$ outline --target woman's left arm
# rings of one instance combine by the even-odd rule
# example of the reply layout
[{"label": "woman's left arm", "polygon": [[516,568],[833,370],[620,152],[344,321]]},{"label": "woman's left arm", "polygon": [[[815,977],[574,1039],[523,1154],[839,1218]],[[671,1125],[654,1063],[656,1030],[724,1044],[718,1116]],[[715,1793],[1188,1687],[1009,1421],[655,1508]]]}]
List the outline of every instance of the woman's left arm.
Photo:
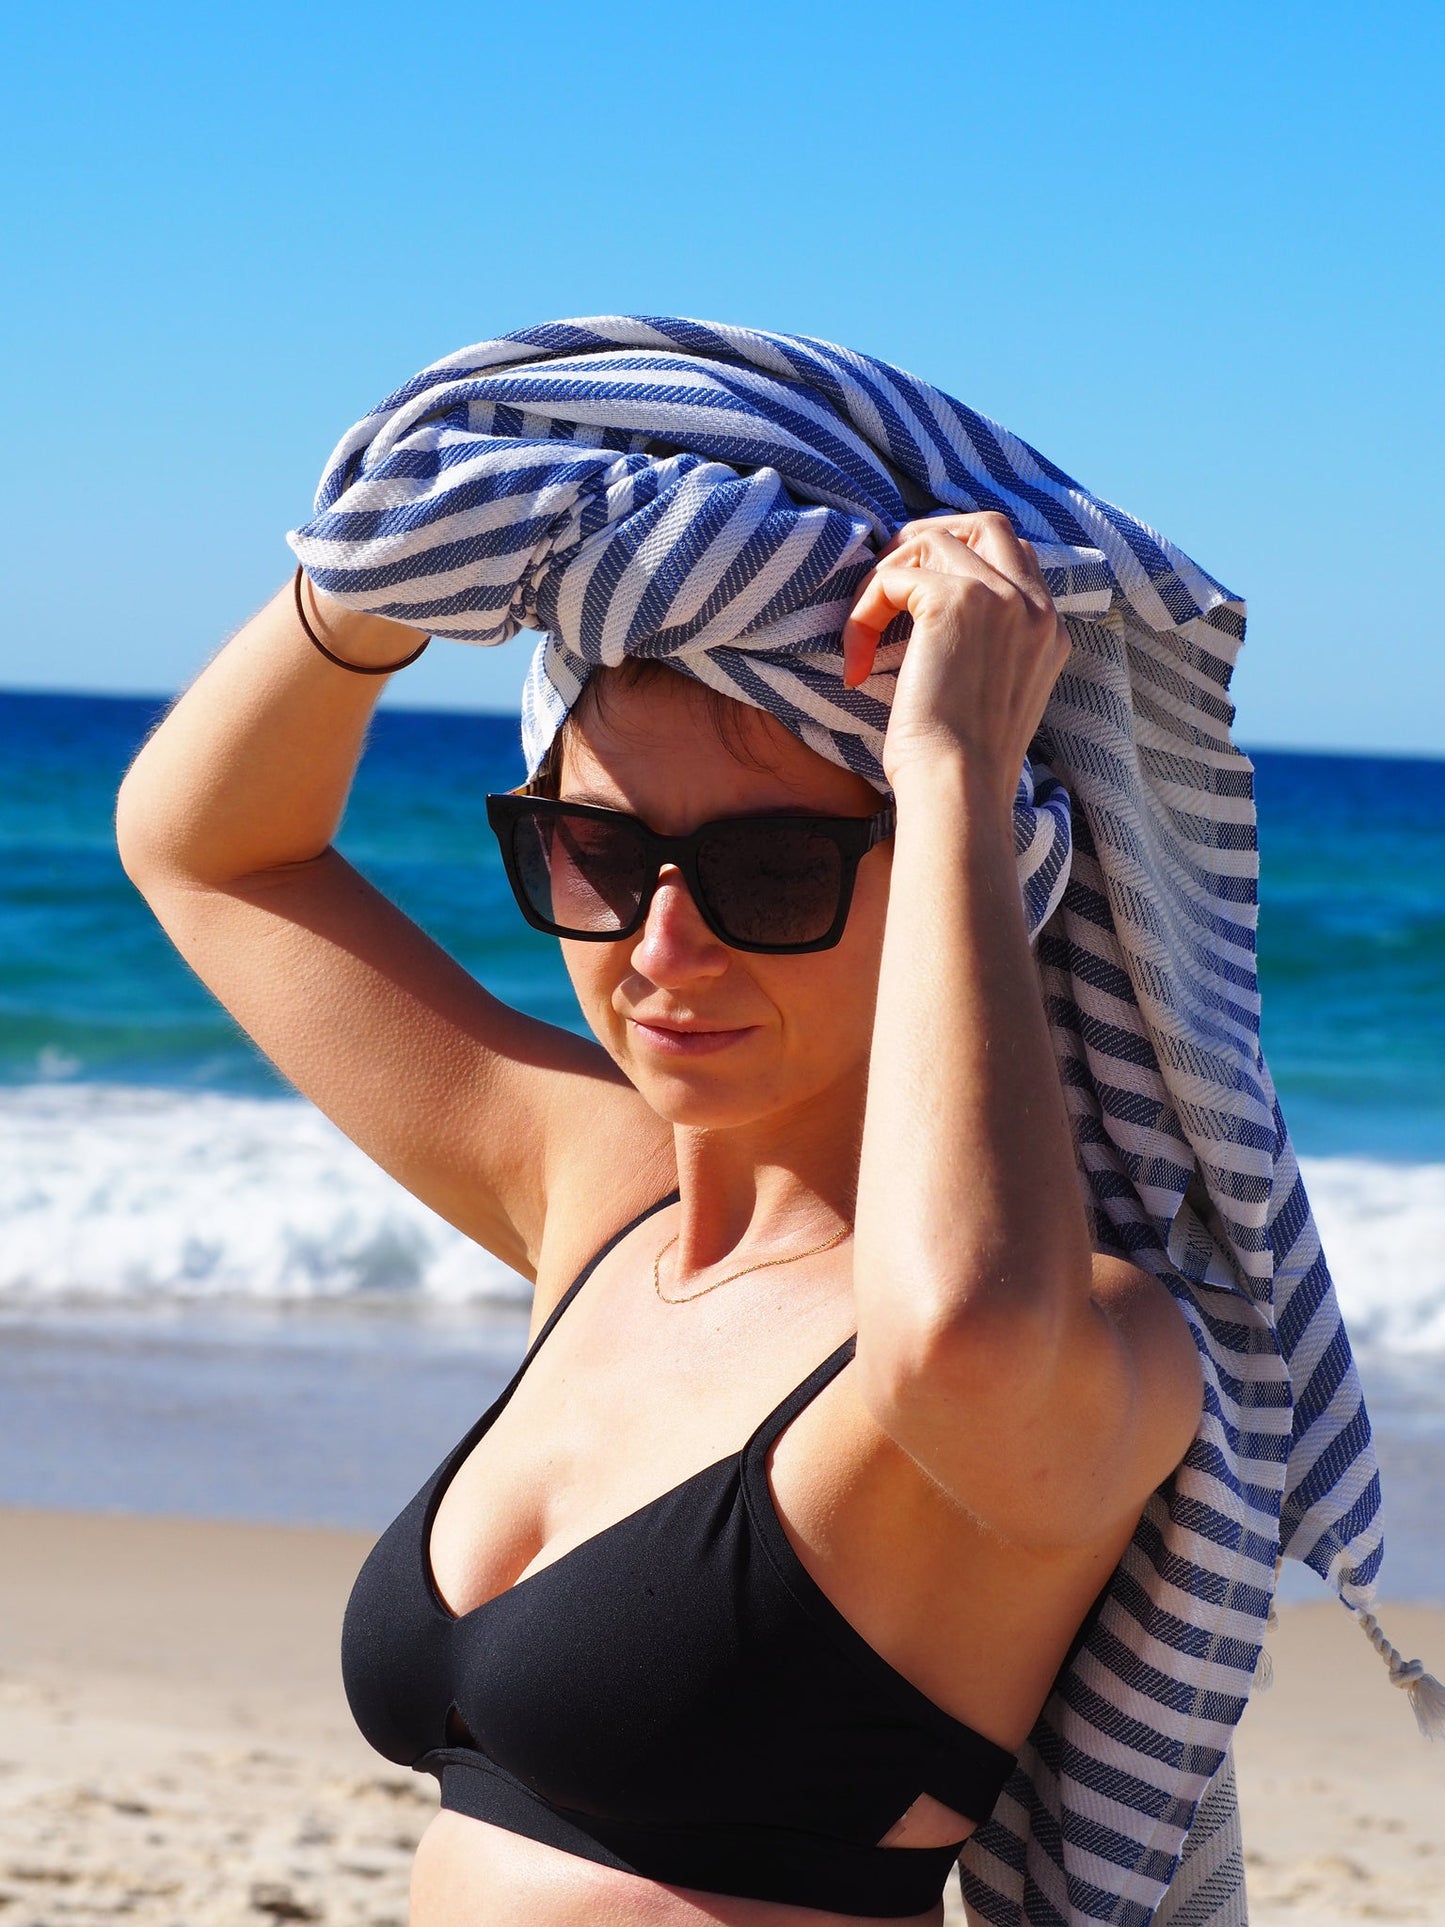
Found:
[{"label": "woman's left arm", "polygon": [[969,514],[910,525],[885,552],[855,607],[844,644],[848,680],[863,680],[883,626],[905,608],[915,623],[901,666],[883,757],[898,809],[860,1161],[854,1244],[860,1386],[881,1427],[969,1511],[1008,1539],[1038,1546],[1088,1543],[1113,1534],[1184,1455],[1197,1426],[1202,1388],[1197,1354],[1182,1315],[1163,1285],[1129,1263],[1095,1254],[1019,891],[1011,820],[1019,771],[1068,647],[1031,553],[1000,516]]}]

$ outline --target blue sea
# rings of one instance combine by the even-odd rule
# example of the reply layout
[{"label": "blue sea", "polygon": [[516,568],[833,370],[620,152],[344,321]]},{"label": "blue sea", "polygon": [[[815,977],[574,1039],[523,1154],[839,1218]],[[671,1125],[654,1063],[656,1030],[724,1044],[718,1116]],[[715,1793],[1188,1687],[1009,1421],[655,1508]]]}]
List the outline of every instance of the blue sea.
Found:
[{"label": "blue sea", "polygon": [[[119,777],[164,705],[136,698],[0,694],[0,1500],[381,1525],[467,1425],[519,1351],[525,1322],[523,1282],[400,1191],[292,1092],[183,966],[117,864],[110,820]],[[1396,1589],[1445,1596],[1445,1252],[1445,762],[1261,751],[1255,754],[1262,865],[1259,947],[1264,1040],[1363,1365],[1408,1541]],[[516,915],[483,810],[483,796],[524,774],[514,717],[379,711],[338,846],[500,998],[554,1023],[583,1028],[557,949]]]}]

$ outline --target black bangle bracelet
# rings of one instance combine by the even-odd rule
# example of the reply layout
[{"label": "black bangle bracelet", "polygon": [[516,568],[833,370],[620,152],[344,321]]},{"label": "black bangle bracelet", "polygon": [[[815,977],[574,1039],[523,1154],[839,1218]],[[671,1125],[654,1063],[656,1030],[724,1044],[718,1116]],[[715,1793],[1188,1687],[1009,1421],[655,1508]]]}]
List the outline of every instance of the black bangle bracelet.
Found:
[{"label": "black bangle bracelet", "polygon": [[302,628],[313,646],[330,662],[354,673],[365,675],[391,674],[414,663],[424,652],[429,645],[430,637],[425,638],[417,649],[401,661],[387,665],[365,666],[349,662],[333,653],[317,636],[305,612],[302,595],[303,566],[298,565],[293,582],[295,605]]}]

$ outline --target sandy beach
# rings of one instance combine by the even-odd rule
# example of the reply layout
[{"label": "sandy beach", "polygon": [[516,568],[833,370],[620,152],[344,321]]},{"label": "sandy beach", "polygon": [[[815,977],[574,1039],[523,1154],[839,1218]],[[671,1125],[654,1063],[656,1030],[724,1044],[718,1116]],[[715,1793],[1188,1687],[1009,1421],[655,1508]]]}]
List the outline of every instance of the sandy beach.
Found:
[{"label": "sandy beach", "polygon": [[[0,1921],[7,1927],[81,1927],[120,1920],[142,1927],[262,1927],[268,1922],[315,1921],[342,1927],[404,1927],[410,1854],[436,1803],[432,1780],[387,1767],[355,1734],[341,1690],[335,1649],[342,1605],[370,1539],[364,1534],[13,1509],[0,1511]],[[1344,1613],[1327,1602],[1285,1608],[1273,1644],[1277,1685],[1252,1703],[1237,1743],[1254,1923],[1330,1927],[1336,1922],[1445,1922],[1445,1749],[1426,1748],[1405,1703]],[[1398,1645],[1445,1666],[1445,1611],[1392,1606],[1385,1621]]]}]

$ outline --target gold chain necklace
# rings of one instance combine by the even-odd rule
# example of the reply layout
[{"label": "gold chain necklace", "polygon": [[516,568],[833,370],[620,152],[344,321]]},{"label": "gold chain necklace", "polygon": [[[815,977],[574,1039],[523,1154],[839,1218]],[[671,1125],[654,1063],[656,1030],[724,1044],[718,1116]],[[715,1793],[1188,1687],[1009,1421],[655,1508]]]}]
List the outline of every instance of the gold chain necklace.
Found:
[{"label": "gold chain necklace", "polygon": [[662,1290],[660,1280],[660,1259],[677,1241],[677,1233],[658,1251],[654,1263],[654,1290],[659,1299],[666,1304],[678,1304],[692,1301],[749,1272],[797,1261],[822,1252],[838,1244],[851,1233],[852,1227],[846,1223],[828,1239],[806,1251],[755,1263],[680,1297],[668,1297]]}]

